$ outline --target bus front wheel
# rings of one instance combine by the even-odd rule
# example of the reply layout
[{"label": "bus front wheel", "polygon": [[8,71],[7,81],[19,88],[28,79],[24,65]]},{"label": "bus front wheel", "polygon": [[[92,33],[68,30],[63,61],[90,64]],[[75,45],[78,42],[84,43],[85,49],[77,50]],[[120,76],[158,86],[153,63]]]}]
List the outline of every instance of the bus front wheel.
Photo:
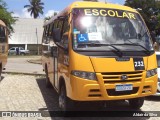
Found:
[{"label": "bus front wheel", "polygon": [[129,99],[128,102],[129,100],[129,104],[131,108],[135,109],[139,109],[143,106],[144,102],[144,97],[140,97],[140,98]]},{"label": "bus front wheel", "polygon": [[69,111],[73,109],[73,101],[68,98],[66,94],[66,89],[65,85],[61,85],[60,89],[59,98],[59,106],[62,111]]}]

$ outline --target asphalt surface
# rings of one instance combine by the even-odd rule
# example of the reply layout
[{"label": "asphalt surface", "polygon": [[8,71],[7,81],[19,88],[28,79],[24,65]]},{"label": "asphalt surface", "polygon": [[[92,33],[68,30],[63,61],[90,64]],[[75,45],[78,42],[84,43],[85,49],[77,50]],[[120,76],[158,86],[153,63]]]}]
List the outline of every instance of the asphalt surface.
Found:
[{"label": "asphalt surface", "polygon": [[32,74],[36,74],[34,75],[38,74],[36,75],[40,74],[44,74],[44,72],[41,64],[33,63],[28,62],[28,61],[33,60],[38,60],[42,57],[40,56],[17,56],[19,57],[13,56],[15,57],[9,57],[7,63],[5,67],[7,69],[3,70],[3,72],[8,73],[17,73]]}]

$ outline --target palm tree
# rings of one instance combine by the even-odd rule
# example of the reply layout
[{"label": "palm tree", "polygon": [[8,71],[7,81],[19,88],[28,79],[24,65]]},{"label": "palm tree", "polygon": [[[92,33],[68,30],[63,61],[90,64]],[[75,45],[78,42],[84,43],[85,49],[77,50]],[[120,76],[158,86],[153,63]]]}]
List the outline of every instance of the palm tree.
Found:
[{"label": "palm tree", "polygon": [[43,14],[43,12],[44,6],[43,8],[44,3],[42,2],[40,1],[42,0],[29,0],[30,4],[31,5],[25,5],[24,8],[27,8],[28,12],[30,12],[30,15],[34,17],[34,18],[38,18],[39,16],[39,14]]}]

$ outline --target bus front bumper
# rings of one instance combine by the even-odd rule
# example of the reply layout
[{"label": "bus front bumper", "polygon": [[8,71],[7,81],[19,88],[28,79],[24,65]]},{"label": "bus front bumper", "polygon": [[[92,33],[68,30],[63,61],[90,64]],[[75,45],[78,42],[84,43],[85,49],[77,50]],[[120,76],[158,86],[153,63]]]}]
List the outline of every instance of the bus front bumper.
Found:
[{"label": "bus front bumper", "polygon": [[[71,80],[70,78],[71,86],[71,87],[67,89],[71,89],[69,93],[67,93],[67,95],[70,99],[78,101],[92,101],[111,100],[118,100],[129,99],[133,98],[149,96],[155,94],[157,90],[157,75],[153,76],[149,78],[142,79],[141,81],[133,82],[121,82],[121,81],[114,83],[104,83],[104,82],[101,77],[98,77],[98,80],[88,80],[76,77],[71,75]],[[116,91],[116,86],[118,85],[132,85],[133,90],[130,90]]]}]

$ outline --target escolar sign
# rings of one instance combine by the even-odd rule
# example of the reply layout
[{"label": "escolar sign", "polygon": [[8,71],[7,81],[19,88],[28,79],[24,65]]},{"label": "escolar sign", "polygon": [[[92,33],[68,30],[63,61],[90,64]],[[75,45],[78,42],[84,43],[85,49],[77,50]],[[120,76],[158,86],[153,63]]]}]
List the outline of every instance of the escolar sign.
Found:
[{"label": "escolar sign", "polygon": [[92,16],[90,15],[95,16],[105,16],[103,17],[108,16],[112,17],[125,18],[132,19],[136,19],[135,15],[133,15],[135,14],[127,11],[114,10],[108,9],[84,9],[85,16],[86,15]]}]

